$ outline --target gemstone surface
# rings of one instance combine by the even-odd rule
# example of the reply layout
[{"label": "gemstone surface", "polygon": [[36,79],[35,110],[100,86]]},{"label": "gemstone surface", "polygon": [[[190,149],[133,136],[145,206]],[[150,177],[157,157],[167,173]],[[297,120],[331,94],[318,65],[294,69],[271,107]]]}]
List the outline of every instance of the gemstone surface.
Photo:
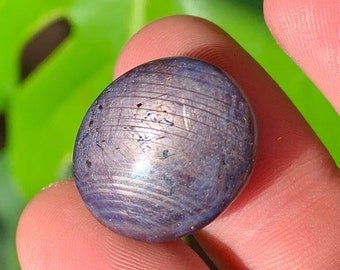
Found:
[{"label": "gemstone surface", "polygon": [[100,222],[113,231],[128,237],[147,242],[160,242],[173,240],[192,233],[208,224],[215,218],[234,200],[246,183],[255,162],[257,143],[257,131],[255,118],[249,103],[243,93],[230,77],[214,66],[198,60],[180,57],[155,60],[137,67],[118,78],[105,89],[90,107],[82,123],[77,136],[74,151],[74,174],[77,187],[87,207]]}]

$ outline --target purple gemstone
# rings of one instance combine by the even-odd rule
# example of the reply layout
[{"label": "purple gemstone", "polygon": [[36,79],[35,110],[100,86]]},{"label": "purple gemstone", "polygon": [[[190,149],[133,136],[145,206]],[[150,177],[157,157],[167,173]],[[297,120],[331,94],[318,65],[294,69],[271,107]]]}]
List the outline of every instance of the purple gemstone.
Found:
[{"label": "purple gemstone", "polygon": [[123,75],[108,86],[90,107],[79,129],[74,150],[74,174],[77,187],[87,207],[100,222],[115,232],[134,239],[151,242],[160,242],[173,240],[192,233],[208,224],[222,212],[235,198],[247,182],[255,161],[257,145],[257,131],[255,118],[249,103],[240,89],[228,76],[219,69],[207,63],[189,58],[177,57],[156,60],[137,67]]}]

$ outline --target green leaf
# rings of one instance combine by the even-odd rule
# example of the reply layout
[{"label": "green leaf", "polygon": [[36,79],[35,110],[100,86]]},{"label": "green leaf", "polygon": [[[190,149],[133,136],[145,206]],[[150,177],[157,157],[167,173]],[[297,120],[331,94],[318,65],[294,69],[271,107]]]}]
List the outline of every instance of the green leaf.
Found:
[{"label": "green leaf", "polygon": [[[122,23],[122,16],[128,19],[131,15],[131,1],[74,1],[66,8],[63,4],[51,6],[45,5],[45,11],[25,19],[25,29],[21,32],[27,32],[31,28],[42,29],[33,26],[42,22],[49,23],[45,14],[59,14],[71,21],[71,34],[58,50],[51,56],[22,84],[18,84],[14,91],[9,109],[9,149],[11,154],[14,173],[25,193],[30,197],[48,183],[55,181],[60,164],[72,151],[74,138],[81,119],[89,105],[104,87],[110,82],[113,64],[118,54],[131,31],[131,25]],[[55,19],[55,15],[49,18]]]},{"label": "green leaf", "polygon": [[5,151],[0,151],[0,244],[0,254],[1,270],[11,269],[9,270],[19,269],[19,265],[16,256],[15,240],[16,230],[16,226],[18,222],[18,218],[24,206],[25,202],[23,195],[19,192],[18,188],[13,180],[9,170],[9,159]]},{"label": "green leaf", "polygon": [[[158,18],[173,14],[187,14],[204,17],[216,23],[233,36],[273,77],[298,107],[336,159],[340,165],[340,120],[338,116],[313,85],[299,69],[278,47],[265,26],[262,13],[262,1],[252,0],[233,1],[211,0],[167,0],[163,1],[153,0],[100,0],[96,1],[84,0],[66,0],[46,1],[38,0],[31,2],[20,0],[6,1],[0,3],[0,60],[0,112],[5,110],[8,115],[8,149],[10,153],[13,174],[27,197],[31,197],[42,188],[59,177],[71,175],[70,167],[74,140],[81,120],[90,104],[112,79],[112,69],[119,53],[129,37],[147,23]],[[54,20],[63,17],[70,21],[71,31],[68,37],[51,56],[47,59],[22,83],[19,79],[20,55],[27,41]]]}]

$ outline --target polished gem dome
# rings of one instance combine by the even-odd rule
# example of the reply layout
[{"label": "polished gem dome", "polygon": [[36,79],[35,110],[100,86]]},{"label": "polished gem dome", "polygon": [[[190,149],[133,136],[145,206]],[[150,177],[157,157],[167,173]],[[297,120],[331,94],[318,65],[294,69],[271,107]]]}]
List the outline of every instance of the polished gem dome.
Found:
[{"label": "polished gem dome", "polygon": [[254,165],[257,143],[256,126],[253,112],[243,93],[229,76],[216,67],[198,60],[181,57],[160,59],[138,66],[115,80],[102,92],[89,109],[78,132],[74,150],[74,174],[77,187],[87,207],[98,220],[112,231],[137,240],[156,242],[170,241],[192,233],[208,224],[216,217],[233,201],[247,181]]}]

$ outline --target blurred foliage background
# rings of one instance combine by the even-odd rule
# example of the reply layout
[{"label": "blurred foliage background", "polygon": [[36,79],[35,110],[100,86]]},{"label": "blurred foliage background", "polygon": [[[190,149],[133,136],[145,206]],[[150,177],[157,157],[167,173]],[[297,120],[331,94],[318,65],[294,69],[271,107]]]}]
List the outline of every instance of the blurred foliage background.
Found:
[{"label": "blurred foliage background", "polygon": [[144,25],[155,19],[174,14],[188,14],[203,17],[219,25],[247,50],[265,69],[283,89],[297,107],[325,145],[339,166],[340,162],[340,118],[314,86],[291,60],[278,47],[265,26],[262,11],[262,0],[99,0],[36,0],[32,1],[14,0],[0,0],[0,172],[0,269],[19,269],[15,248],[15,233],[17,221],[24,206],[41,188],[59,179],[72,176],[72,149],[77,130],[86,110],[99,93],[111,82],[113,68],[118,54],[128,39]]}]

